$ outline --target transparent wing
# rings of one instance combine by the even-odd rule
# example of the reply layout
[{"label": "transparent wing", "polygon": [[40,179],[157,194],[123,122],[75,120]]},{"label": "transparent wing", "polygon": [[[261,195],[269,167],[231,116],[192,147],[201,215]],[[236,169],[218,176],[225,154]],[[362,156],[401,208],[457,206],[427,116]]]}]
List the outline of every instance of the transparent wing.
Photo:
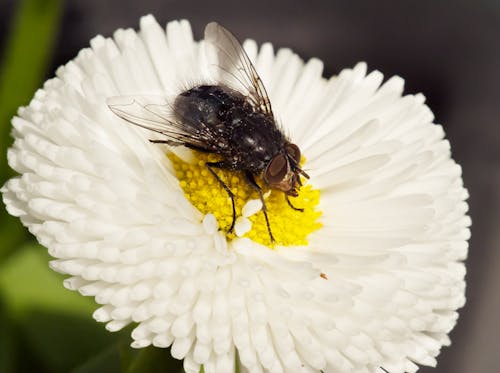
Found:
[{"label": "transparent wing", "polygon": [[115,96],[107,99],[106,102],[111,111],[116,115],[126,121],[132,124],[160,134],[165,136],[165,142],[170,145],[177,146],[181,145],[193,147],[204,150],[214,151],[210,145],[213,143],[213,134],[201,123],[194,123],[180,120],[176,117],[172,101],[162,96]]},{"label": "transparent wing", "polygon": [[214,48],[207,51],[207,56],[210,64],[217,68],[224,81],[229,82],[232,87],[249,95],[249,99],[256,108],[265,113],[273,116],[271,104],[264,85],[248,56],[239,42],[233,34],[219,24],[212,22],[207,25],[205,29],[205,40]]}]

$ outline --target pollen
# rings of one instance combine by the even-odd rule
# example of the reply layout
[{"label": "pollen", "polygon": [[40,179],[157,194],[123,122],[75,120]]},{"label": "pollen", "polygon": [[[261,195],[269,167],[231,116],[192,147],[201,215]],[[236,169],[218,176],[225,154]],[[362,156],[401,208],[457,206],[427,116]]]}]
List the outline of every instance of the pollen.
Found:
[{"label": "pollen", "polygon": [[[320,194],[319,190],[315,189],[310,185],[305,185],[300,188],[299,196],[290,198],[291,203],[297,208],[302,208],[303,212],[292,209],[288,204],[282,191],[267,189],[261,179],[257,178],[257,182],[263,190],[265,203],[272,232],[275,240],[273,244],[268,233],[267,225],[262,210],[248,218],[252,225],[250,230],[244,236],[271,248],[276,245],[285,246],[308,245],[307,236],[322,226],[319,220],[321,213],[318,209]],[[231,199],[223,187],[207,169],[206,163],[220,160],[217,155],[198,152],[194,152],[194,160],[185,162],[172,153],[168,154],[185,195],[190,202],[204,215],[210,213],[216,217],[220,228],[230,241],[236,237],[234,231],[228,232],[232,222],[232,208]],[[258,199],[260,195],[247,182],[243,172],[213,168],[222,181],[227,185],[234,195],[236,218],[242,216],[242,209],[249,200]]]}]

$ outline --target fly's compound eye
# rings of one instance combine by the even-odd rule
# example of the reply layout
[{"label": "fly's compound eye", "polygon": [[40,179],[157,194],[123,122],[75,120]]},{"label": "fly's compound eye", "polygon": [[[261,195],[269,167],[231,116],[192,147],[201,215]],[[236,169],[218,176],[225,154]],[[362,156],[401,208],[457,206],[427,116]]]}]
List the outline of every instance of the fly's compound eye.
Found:
[{"label": "fly's compound eye", "polygon": [[301,158],[301,153],[299,148],[297,145],[290,143],[288,143],[285,147],[287,153],[294,161],[297,166],[300,164]]},{"label": "fly's compound eye", "polygon": [[283,181],[284,178],[288,175],[289,171],[289,164],[287,159],[285,155],[279,154],[274,157],[266,168],[264,177],[268,184],[272,185],[274,184],[278,184]]}]

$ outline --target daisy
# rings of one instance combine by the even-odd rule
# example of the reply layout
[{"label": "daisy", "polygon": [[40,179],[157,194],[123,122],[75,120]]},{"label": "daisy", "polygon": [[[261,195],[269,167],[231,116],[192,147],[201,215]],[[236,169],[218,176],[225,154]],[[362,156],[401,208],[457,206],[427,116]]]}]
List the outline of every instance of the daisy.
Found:
[{"label": "daisy", "polygon": [[322,63],[315,58],[305,63],[289,49],[274,51],[272,45],[245,41],[244,47],[264,83],[280,125],[303,152],[303,167],[310,177],[294,201],[304,212],[293,211],[284,201],[283,194],[270,190],[265,197],[276,243],[270,243],[259,199],[250,190],[237,172],[221,172],[220,177],[234,190],[237,218],[234,232],[227,233],[231,222],[231,205],[227,194],[202,166],[212,156],[149,142],[150,132],[123,122],[106,104],[112,96],[180,94],[179,88],[210,77],[203,41],[194,41],[188,21],[170,22],[164,31],[151,16],[142,17],[139,31],[117,30],[112,39],[99,36],[55,74],[12,121],[15,141],[8,153],[9,165],[20,174],[6,183],[2,190],[5,205],[52,254],[51,269],[69,275],[63,285],[95,299],[100,306],[93,315],[112,332],[134,323],[132,347],[170,347],[174,358],[183,359],[186,372],[234,372],[237,366],[244,372],[416,372],[418,364],[434,366],[441,347],[450,343],[448,336],[465,301],[464,263],[470,224],[460,167],[450,158],[450,147],[421,94],[403,96],[403,80],[395,76],[384,82],[380,71],[368,72],[364,62],[329,79],[322,78]]}]

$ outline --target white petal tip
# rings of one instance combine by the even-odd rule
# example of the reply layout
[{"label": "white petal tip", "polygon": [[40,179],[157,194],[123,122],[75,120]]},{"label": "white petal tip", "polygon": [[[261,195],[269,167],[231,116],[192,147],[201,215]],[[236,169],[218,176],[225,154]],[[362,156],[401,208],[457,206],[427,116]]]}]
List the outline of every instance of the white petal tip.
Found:
[{"label": "white petal tip", "polygon": [[245,234],[251,230],[252,224],[250,220],[248,218],[244,217],[239,217],[236,221],[234,229],[235,229],[235,232],[238,237],[242,237]]},{"label": "white petal tip", "polygon": [[253,215],[258,212],[262,209],[262,202],[258,199],[252,199],[254,200],[249,200],[244,206],[242,209],[242,213],[243,217],[247,218]]},{"label": "white petal tip", "polygon": [[131,343],[131,347],[137,349],[148,347],[151,343],[151,341],[149,340],[137,340]]},{"label": "white petal tip", "polygon": [[203,226],[205,230],[206,233],[212,235],[216,233],[218,229],[218,223],[214,215],[212,214],[208,214],[204,217],[203,222]]}]

